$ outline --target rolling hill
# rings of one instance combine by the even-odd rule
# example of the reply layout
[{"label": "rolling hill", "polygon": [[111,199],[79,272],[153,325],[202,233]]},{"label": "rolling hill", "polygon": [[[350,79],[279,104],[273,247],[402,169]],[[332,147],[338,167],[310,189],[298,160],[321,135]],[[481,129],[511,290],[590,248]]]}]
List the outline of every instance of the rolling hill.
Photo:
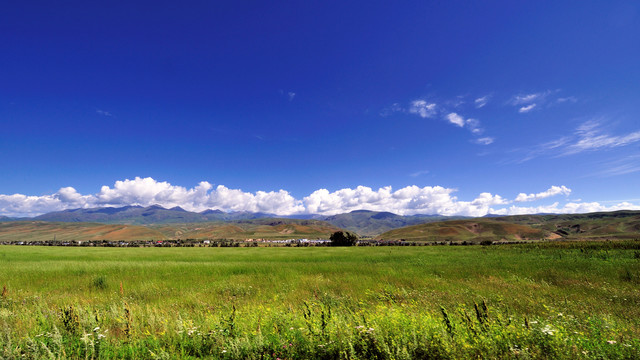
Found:
[{"label": "rolling hill", "polygon": [[18,221],[14,222],[6,222],[0,223],[0,242],[23,241],[33,241],[38,242],[55,240],[60,242],[69,241],[87,241],[108,240],[112,241],[141,240],[163,240],[167,238],[160,232],[156,230],[142,226],[122,225],[117,225],[93,223],[75,223],[53,222],[31,221]]},{"label": "rolling hill", "polygon": [[617,211],[615,212],[602,212],[582,214],[564,214],[526,215],[480,218],[464,220],[437,222],[395,229],[379,235],[376,239],[393,240],[404,239],[410,241],[469,241],[476,242],[484,240],[498,241],[502,240],[549,239],[564,239],[568,240],[591,239],[595,240],[606,239],[640,239],[640,211]]},{"label": "rolling hill", "polygon": [[259,219],[212,223],[162,224],[148,226],[162,233],[169,238],[176,239],[232,239],[236,240],[253,239],[263,239],[276,240],[306,238],[311,239],[328,239],[332,233],[341,229],[323,221],[315,220],[287,219],[277,218],[263,218]]},{"label": "rolling hill", "polygon": [[436,215],[425,215],[403,216],[388,212],[379,212],[364,210],[357,210],[350,212],[327,217],[324,220],[336,226],[356,233],[362,236],[375,236],[384,232],[397,228],[424,223],[466,218],[464,217],[451,217]]},{"label": "rolling hill", "polygon": [[528,225],[562,237],[567,239],[606,238],[620,238],[629,239],[640,238],[640,211],[634,211],[622,210],[624,211],[606,212],[600,212],[581,214],[566,214],[558,215],[554,214],[538,215],[522,215],[493,218],[493,220],[512,223]]},{"label": "rolling hill", "polygon": [[90,223],[76,222],[13,221],[0,223],[0,242],[8,242],[33,241],[37,242],[48,241],[95,241],[99,240],[120,241],[146,240],[189,239],[231,239],[235,240],[256,239],[263,239],[276,240],[306,238],[311,239],[328,239],[331,234],[340,229],[326,222],[315,220],[281,219],[259,219],[230,222],[217,222],[174,224],[139,225]]},{"label": "rolling hill", "polygon": [[541,239],[549,236],[546,231],[526,225],[516,224],[485,219],[470,219],[468,220],[458,220],[435,222],[405,227],[388,231],[375,238],[379,240],[398,240],[432,242],[451,241],[460,242],[464,241],[478,243],[486,240],[495,241],[503,240],[510,241],[516,241],[532,239]]}]

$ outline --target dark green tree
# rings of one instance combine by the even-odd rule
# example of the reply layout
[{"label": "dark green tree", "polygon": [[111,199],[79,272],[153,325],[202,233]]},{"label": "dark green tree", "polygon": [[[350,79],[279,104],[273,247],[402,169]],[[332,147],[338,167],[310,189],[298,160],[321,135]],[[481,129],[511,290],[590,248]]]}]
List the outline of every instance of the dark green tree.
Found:
[{"label": "dark green tree", "polygon": [[331,246],[352,246],[356,245],[357,239],[358,241],[357,235],[349,232],[338,231],[333,233],[330,237],[331,242]]}]

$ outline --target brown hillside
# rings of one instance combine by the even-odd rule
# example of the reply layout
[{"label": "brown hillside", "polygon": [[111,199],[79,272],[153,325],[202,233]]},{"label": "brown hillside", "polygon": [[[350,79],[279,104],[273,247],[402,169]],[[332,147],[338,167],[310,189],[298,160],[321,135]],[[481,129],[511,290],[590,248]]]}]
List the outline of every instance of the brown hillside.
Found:
[{"label": "brown hillside", "polygon": [[479,242],[484,240],[499,241],[503,240],[509,241],[546,238],[550,233],[525,225],[516,224],[483,219],[474,219],[472,220],[459,220],[421,224],[392,230],[384,233],[377,237],[378,240],[398,240],[435,242],[440,241],[458,241]]}]

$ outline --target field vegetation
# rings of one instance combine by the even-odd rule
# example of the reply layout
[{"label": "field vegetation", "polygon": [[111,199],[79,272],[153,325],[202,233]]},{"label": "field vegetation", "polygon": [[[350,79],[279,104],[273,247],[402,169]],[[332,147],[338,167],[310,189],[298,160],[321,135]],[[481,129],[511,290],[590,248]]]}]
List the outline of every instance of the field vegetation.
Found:
[{"label": "field vegetation", "polygon": [[640,358],[640,242],[575,242],[493,246],[260,248],[76,248],[0,246],[0,358],[11,359],[71,358],[88,359],[126,358],[319,359],[578,358]]}]

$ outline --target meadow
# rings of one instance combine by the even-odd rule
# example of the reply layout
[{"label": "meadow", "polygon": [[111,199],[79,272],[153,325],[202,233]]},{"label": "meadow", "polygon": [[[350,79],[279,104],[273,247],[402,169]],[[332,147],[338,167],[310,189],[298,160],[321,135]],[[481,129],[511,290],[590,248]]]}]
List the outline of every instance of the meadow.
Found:
[{"label": "meadow", "polygon": [[157,359],[188,358],[237,359],[457,359],[461,358],[640,359],[640,241],[616,242],[578,242],[480,246],[244,248],[87,248],[0,246],[0,358]]}]

